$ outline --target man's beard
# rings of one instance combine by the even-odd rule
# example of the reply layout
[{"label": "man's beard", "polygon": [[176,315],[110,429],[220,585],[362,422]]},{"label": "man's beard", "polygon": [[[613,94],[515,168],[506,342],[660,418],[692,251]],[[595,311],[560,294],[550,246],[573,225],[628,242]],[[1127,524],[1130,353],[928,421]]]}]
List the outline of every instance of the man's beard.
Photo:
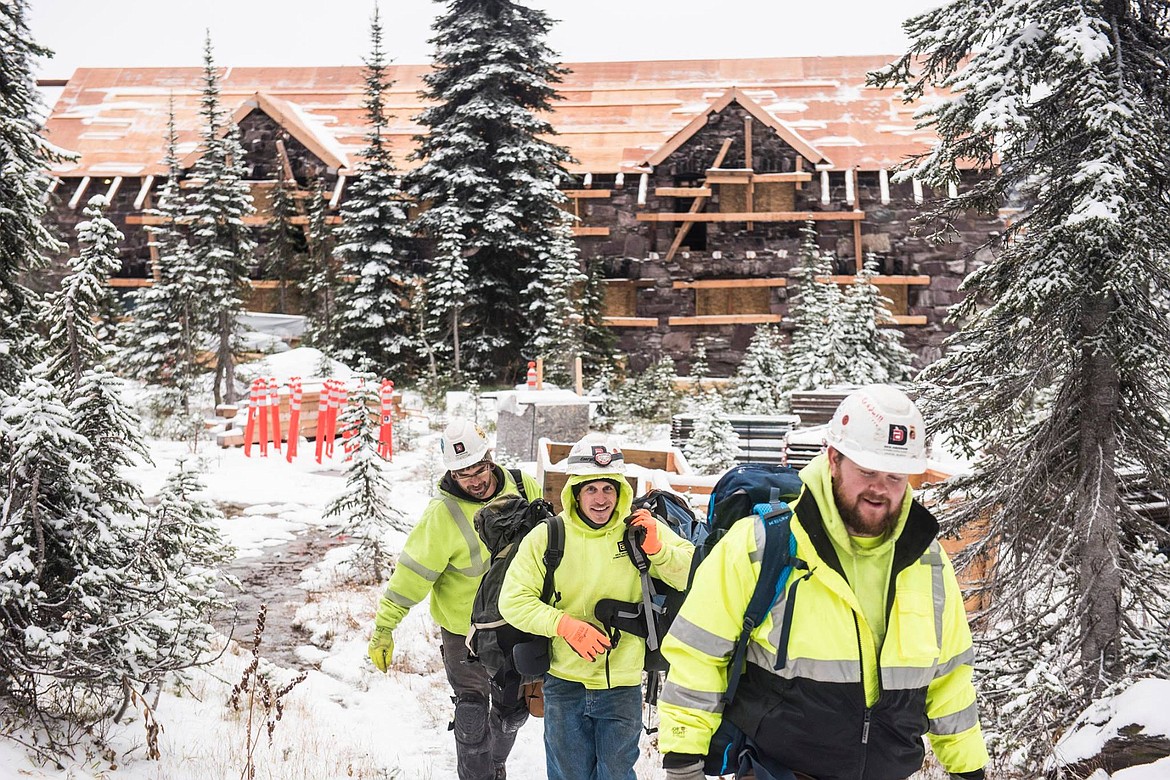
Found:
[{"label": "man's beard", "polygon": [[891,506],[889,510],[883,517],[876,521],[863,518],[858,510],[861,499],[860,494],[853,505],[847,505],[838,491],[838,486],[834,482],[833,487],[834,500],[839,514],[846,528],[851,534],[860,536],[879,537],[888,534],[895,528],[901,509],[901,505]]}]

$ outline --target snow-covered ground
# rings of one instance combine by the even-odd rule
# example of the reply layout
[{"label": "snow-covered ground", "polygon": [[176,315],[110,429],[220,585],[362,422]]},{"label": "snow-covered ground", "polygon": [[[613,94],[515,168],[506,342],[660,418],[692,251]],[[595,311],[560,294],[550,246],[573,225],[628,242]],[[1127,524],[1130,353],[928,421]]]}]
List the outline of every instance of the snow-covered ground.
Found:
[{"label": "snow-covered ground", "polygon": [[[284,712],[268,736],[263,707],[232,709],[228,700],[253,656],[247,624],[213,664],[190,671],[186,680],[168,685],[147,717],[139,707],[125,723],[111,726],[106,736],[112,752],[77,750],[76,760],[60,768],[41,766],[13,741],[0,740],[0,778],[167,780],[214,780],[243,777],[249,739],[254,745],[255,777],[287,780],[341,778],[391,778],[429,780],[456,777],[453,739],[446,727],[453,711],[440,659],[438,631],[423,604],[414,609],[396,633],[396,654],[390,675],[379,674],[366,659],[365,647],[381,585],[353,586],[336,575],[352,547],[344,545],[331,548],[324,558],[287,587],[304,597],[297,619],[307,638],[294,654],[317,667],[284,698]],[[209,498],[234,508],[222,528],[242,559],[261,561],[276,547],[307,531],[327,529],[323,508],[343,487],[341,447],[333,461],[315,463],[312,446],[301,445],[299,458],[290,464],[280,455],[245,457],[242,448],[220,449],[204,443],[196,454],[177,442],[151,441],[152,464],[142,464],[134,472],[147,494],[155,494],[180,458],[201,466]],[[1149,681],[1101,708],[1078,735],[1065,741],[1061,753],[1070,761],[1088,755],[1126,723],[1146,722],[1148,733],[1170,734],[1164,703],[1170,696],[1170,681]],[[438,434],[424,416],[409,419],[414,448],[397,454],[388,468],[394,505],[412,519],[418,517],[439,474]],[[541,720],[531,718],[520,734],[507,771],[512,780],[545,778]],[[663,778],[651,737],[645,736],[636,775],[644,780]],[[1170,777],[1170,764],[1165,761],[1116,773],[1117,780],[1147,780]],[[158,760],[147,759],[146,727],[152,718],[161,725]],[[292,680],[297,672],[262,661],[261,670],[269,674],[274,689]],[[398,549],[405,537],[397,532],[389,540]],[[261,658],[273,649],[261,639]]]}]

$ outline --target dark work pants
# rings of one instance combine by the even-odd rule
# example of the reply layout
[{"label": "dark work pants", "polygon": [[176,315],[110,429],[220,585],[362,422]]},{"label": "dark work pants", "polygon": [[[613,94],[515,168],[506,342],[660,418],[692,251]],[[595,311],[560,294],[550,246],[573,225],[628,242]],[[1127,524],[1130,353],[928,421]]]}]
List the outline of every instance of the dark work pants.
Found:
[{"label": "dark work pants", "polygon": [[459,780],[494,780],[497,767],[503,767],[516,739],[516,734],[528,717],[528,710],[517,685],[505,691],[492,690],[486,670],[478,661],[469,660],[465,637],[442,629],[442,656],[447,677],[455,696],[455,713],[452,726],[455,736]]}]

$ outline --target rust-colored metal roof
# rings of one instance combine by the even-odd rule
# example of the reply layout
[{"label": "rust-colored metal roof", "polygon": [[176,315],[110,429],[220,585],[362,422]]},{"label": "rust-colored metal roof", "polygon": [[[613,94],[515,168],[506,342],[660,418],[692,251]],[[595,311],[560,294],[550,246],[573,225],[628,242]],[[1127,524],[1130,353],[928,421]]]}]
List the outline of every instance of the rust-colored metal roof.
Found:
[{"label": "rust-colored metal roof", "polygon": [[[914,107],[903,104],[898,91],[866,87],[866,74],[895,59],[879,56],[616,62],[567,64],[572,71],[558,88],[564,99],[556,103],[553,125],[578,162],[569,167],[573,172],[602,174],[636,170],[733,87],[832,162],[832,168],[871,170],[891,167],[909,155],[926,149],[935,136],[914,127]],[[56,175],[127,176],[166,175],[162,164],[169,101],[173,96],[182,159],[198,149],[202,68],[79,69],[73,74],[46,123],[45,133],[51,144],[76,153],[79,159],[54,166]],[[333,160],[352,164],[363,145],[362,68],[356,67],[228,68],[221,70],[222,101],[227,111],[240,116],[246,103],[282,115],[276,118],[309,147],[327,150]],[[395,81],[387,99],[391,145],[403,170],[415,164],[405,160],[421,127],[412,120],[425,105],[418,94],[427,65],[392,65],[388,71]]]}]

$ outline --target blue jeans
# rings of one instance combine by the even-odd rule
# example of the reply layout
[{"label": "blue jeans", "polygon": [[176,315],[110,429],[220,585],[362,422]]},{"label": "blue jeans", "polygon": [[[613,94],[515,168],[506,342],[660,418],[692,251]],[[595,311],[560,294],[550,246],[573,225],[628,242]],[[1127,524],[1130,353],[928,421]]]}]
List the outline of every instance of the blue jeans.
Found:
[{"label": "blue jeans", "polygon": [[543,684],[544,708],[544,736],[548,780],[637,780],[633,768],[638,757],[641,728],[641,686],[631,686],[597,690],[586,689],[582,684],[546,675]]}]

